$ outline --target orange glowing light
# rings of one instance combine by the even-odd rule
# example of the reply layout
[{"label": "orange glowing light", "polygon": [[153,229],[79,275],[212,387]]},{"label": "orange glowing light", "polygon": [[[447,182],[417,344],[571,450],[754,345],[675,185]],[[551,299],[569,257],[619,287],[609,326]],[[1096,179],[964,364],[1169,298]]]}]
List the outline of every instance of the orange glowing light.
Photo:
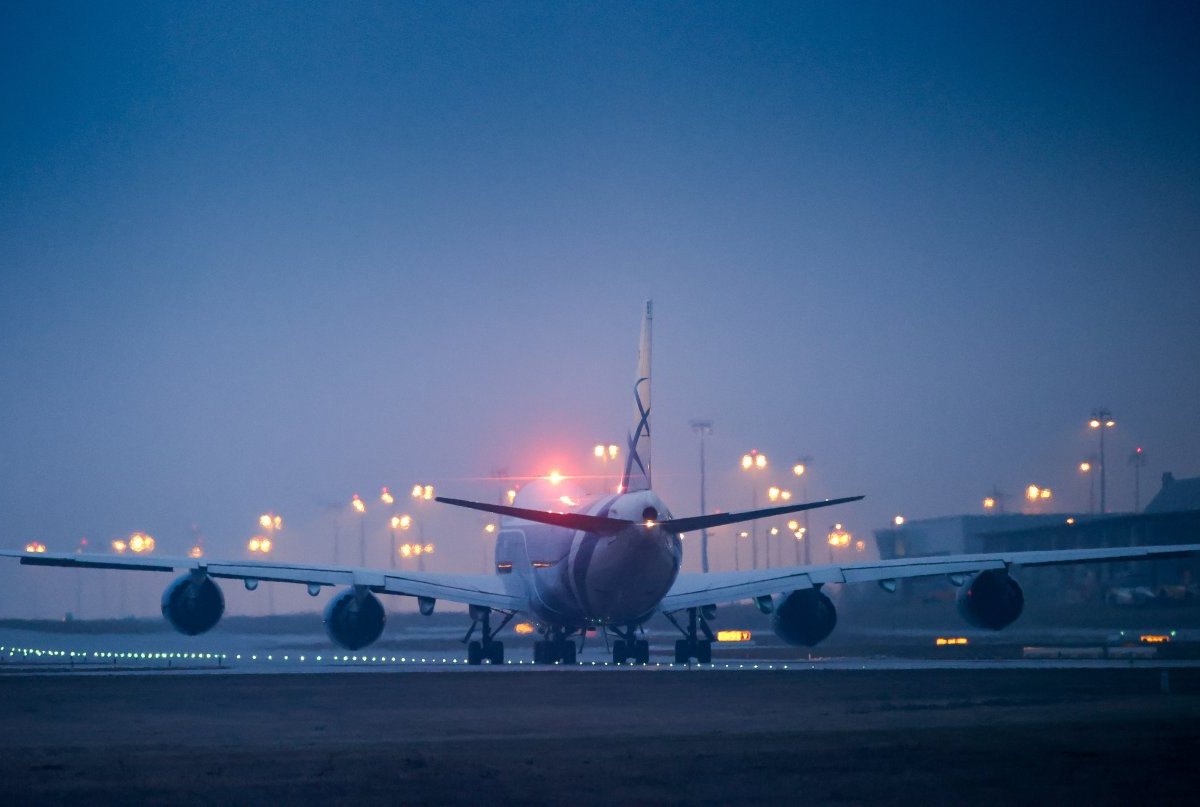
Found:
[{"label": "orange glowing light", "polygon": [[112,549],[118,554],[123,554],[127,548],[126,542],[120,539],[116,539],[111,542]]},{"label": "orange glowing light", "polygon": [[517,492],[515,489],[509,489],[506,493],[506,497],[509,504],[512,504],[516,498]]},{"label": "orange glowing light", "polygon": [[983,505],[984,509],[994,509],[996,505],[996,500],[992,497],[987,497],[983,499]]},{"label": "orange glowing light", "polygon": [[970,643],[967,637],[936,637],[935,642],[936,646],[966,645]]},{"label": "orange glowing light", "polygon": [[778,486],[771,486],[768,490],[768,497],[769,501],[774,502],[780,498],[781,490]]},{"label": "orange glowing light", "polygon": [[1172,641],[1171,635],[1157,634],[1145,634],[1139,636],[1139,641],[1149,644],[1155,644],[1168,643]]},{"label": "orange glowing light", "polygon": [[792,492],[786,489],[781,491],[780,498],[784,501],[789,501],[792,496]]},{"label": "orange glowing light", "polygon": [[389,521],[390,525],[393,530],[399,528],[400,524],[400,516],[392,516]]},{"label": "orange glowing light", "polygon": [[411,556],[412,552],[412,547],[408,544],[404,544],[399,547],[398,552],[402,557],[407,558]]},{"label": "orange glowing light", "polygon": [[1084,461],[1079,464],[1079,470],[1083,473],[1090,472],[1092,467],[1090,462]]},{"label": "orange glowing light", "polygon": [[1076,521],[1074,517],[1069,517],[1065,520],[1068,525],[1072,525],[1076,523]]},{"label": "orange glowing light", "polygon": [[837,523],[827,536],[828,542],[830,546],[839,547],[844,547],[849,545],[851,538],[851,534],[845,530],[842,524]]},{"label": "orange glowing light", "polygon": [[751,631],[745,630],[722,630],[717,632],[717,641],[725,643],[732,642],[745,642],[750,640],[752,635]]},{"label": "orange glowing light", "polygon": [[431,555],[434,551],[434,545],[430,543],[424,546],[424,552]]},{"label": "orange glowing light", "polygon": [[495,532],[497,526],[493,523],[489,523],[484,526],[484,531],[489,534]]},{"label": "orange glowing light", "polygon": [[607,451],[609,459],[612,460],[616,459],[619,453],[619,447],[615,444],[611,444],[607,446]]},{"label": "orange glowing light", "polygon": [[799,529],[799,522],[793,519],[787,522],[787,526],[789,530],[794,532]]},{"label": "orange glowing light", "polygon": [[798,463],[794,465],[792,470],[794,475],[798,476],[802,476],[806,471],[806,466],[802,463]]},{"label": "orange glowing light", "polygon": [[552,470],[548,476],[546,477],[552,484],[556,485],[562,482],[565,477],[557,470]]},{"label": "orange glowing light", "polygon": [[385,485],[382,489],[380,497],[381,501],[385,504],[390,505],[394,503],[394,496],[390,493],[389,489]]},{"label": "orange glowing light", "polygon": [[361,514],[366,512],[365,504],[358,494],[353,494],[351,504],[354,510]]},{"label": "orange glowing light", "polygon": [[434,487],[431,485],[425,485],[422,492],[422,500],[430,500],[434,498]]},{"label": "orange glowing light", "polygon": [[751,468],[753,464],[753,458],[750,454],[745,454],[741,459],[741,467],[747,470]]},{"label": "orange glowing light", "polygon": [[262,527],[266,529],[270,529],[272,525],[272,517],[268,514],[264,514],[259,517],[259,522]]},{"label": "orange glowing light", "polygon": [[407,514],[402,514],[399,518],[399,522],[398,522],[400,529],[406,530],[410,528],[412,524],[412,517]]},{"label": "orange glowing light", "polygon": [[515,633],[522,635],[528,635],[535,632],[535,628],[531,623],[525,622],[522,622],[515,624],[513,629]]},{"label": "orange glowing light", "polygon": [[423,494],[423,485],[417,484],[412,487],[411,496],[414,498],[418,499],[422,498]]},{"label": "orange glowing light", "polygon": [[26,544],[25,551],[29,553],[45,553],[46,549],[45,545],[37,541],[33,541]]},{"label": "orange glowing light", "polygon": [[1039,498],[1041,491],[1037,485],[1031,484],[1026,488],[1026,497],[1031,501],[1035,501]]},{"label": "orange glowing light", "polygon": [[155,547],[155,541],[151,536],[138,532],[134,532],[128,540],[128,548],[135,553],[152,552]]},{"label": "orange glowing light", "polygon": [[189,557],[196,559],[203,557],[203,549],[198,545],[194,545],[189,551]]}]

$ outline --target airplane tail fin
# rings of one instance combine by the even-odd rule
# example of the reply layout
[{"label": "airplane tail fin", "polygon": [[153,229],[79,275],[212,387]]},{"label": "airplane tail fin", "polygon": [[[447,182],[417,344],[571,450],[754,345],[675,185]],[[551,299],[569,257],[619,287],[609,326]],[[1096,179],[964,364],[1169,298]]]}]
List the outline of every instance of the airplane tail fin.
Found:
[{"label": "airplane tail fin", "polygon": [[652,301],[646,300],[642,323],[637,372],[634,387],[634,425],[628,436],[624,471],[620,491],[624,492],[649,490],[651,486],[651,444],[650,431],[651,383]]}]

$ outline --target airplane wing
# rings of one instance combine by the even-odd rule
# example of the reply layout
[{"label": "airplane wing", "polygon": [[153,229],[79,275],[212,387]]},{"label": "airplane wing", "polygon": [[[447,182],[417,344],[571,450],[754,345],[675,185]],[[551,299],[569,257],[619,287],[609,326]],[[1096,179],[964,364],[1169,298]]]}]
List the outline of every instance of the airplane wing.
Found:
[{"label": "airplane wing", "polygon": [[918,557],[843,564],[782,567],[776,569],[679,575],[674,585],[661,602],[660,610],[668,612],[777,594],[814,587],[827,583],[854,583],[892,581],[904,578],[968,574],[990,569],[1006,569],[1011,566],[1037,566],[1106,561],[1124,561],[1162,559],[1200,554],[1200,544],[1036,551]]},{"label": "airplane wing", "polygon": [[23,565],[167,572],[205,571],[210,577],[251,581],[266,581],[305,584],[315,591],[321,587],[361,585],[376,593],[426,597],[464,604],[484,606],[505,611],[518,611],[528,607],[524,600],[505,591],[501,581],[493,575],[444,574],[383,569],[291,564],[262,561],[231,561],[185,558],[64,553],[35,553],[0,550],[0,556],[19,558]]}]

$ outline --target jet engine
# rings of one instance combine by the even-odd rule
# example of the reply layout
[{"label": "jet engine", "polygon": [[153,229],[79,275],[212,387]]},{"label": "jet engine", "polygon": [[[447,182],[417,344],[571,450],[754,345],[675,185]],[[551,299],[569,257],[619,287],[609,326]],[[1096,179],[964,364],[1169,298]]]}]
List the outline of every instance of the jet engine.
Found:
[{"label": "jet engine", "polygon": [[225,604],[221,589],[209,575],[198,576],[188,573],[173,581],[163,593],[161,607],[163,615],[176,630],[187,635],[196,635],[207,631],[214,627],[223,615]]},{"label": "jet engine", "polygon": [[993,569],[979,572],[969,584],[962,587],[957,598],[958,611],[966,622],[975,627],[999,630],[1007,626],[1017,619],[1023,610],[1024,599],[1022,590],[1016,580],[1009,576],[1006,570]]},{"label": "jet engine", "polygon": [[368,591],[351,588],[335,596],[328,604],[324,613],[324,620],[327,633],[334,642],[347,649],[356,650],[371,644],[378,639],[382,632],[386,621],[386,615],[382,605],[378,598]]},{"label": "jet engine", "polygon": [[791,645],[813,646],[823,640],[833,631],[837,620],[836,609],[829,597],[815,588],[792,591],[773,609],[772,626],[777,636]]}]

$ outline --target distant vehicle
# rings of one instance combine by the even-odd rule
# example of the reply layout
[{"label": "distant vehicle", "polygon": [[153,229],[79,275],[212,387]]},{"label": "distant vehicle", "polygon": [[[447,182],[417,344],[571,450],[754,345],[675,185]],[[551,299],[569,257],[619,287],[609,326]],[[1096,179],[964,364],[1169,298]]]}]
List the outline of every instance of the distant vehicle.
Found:
[{"label": "distant vehicle", "polygon": [[1155,591],[1147,586],[1127,586],[1123,587],[1110,587],[1105,594],[1105,600],[1109,605],[1121,607],[1147,607],[1157,604],[1158,597]]},{"label": "distant vehicle", "polygon": [[385,627],[385,611],[376,594],[415,596],[420,612],[431,614],[438,598],[466,605],[472,623],[465,638],[469,664],[504,662],[504,645],[495,637],[519,613],[531,614],[540,634],[532,649],[535,663],[573,663],[587,633],[595,630],[612,637],[612,661],[648,664],[649,646],[641,626],[660,612],[683,634],[675,646],[675,662],[710,662],[714,635],[709,625],[719,604],[751,599],[771,619],[776,635],[791,645],[815,646],[832,632],[838,619],[833,601],[820,589],[827,584],[876,583],[891,593],[900,578],[945,577],[958,587],[958,611],[969,624],[996,631],[1016,621],[1024,607],[1023,590],[1010,573],[1011,567],[1176,557],[1200,553],[1200,545],[1148,546],[938,556],[681,575],[682,533],[856,501],[858,496],[739,512],[676,518],[651,488],[650,435],[650,362],[652,307],[647,301],[642,322],[637,376],[633,386],[634,424],[628,438],[623,477],[616,493],[588,497],[560,486],[562,479],[531,486],[510,506],[438,497],[439,502],[500,515],[493,575],[446,574],[263,561],[223,561],[206,558],[131,557],[119,555],[0,552],[31,565],[169,572],[185,572],[167,587],[161,600],[164,617],[179,631],[193,636],[213,628],[224,614],[224,598],[216,579],[237,579],[252,591],[263,581],[303,584],[314,597],[326,587],[342,587],[325,608],[326,630],[333,641],[353,651],[376,642]]},{"label": "distant vehicle", "polygon": [[1193,583],[1186,584],[1160,585],[1156,593],[1156,598],[1162,605],[1191,605],[1200,604],[1200,585]]}]

